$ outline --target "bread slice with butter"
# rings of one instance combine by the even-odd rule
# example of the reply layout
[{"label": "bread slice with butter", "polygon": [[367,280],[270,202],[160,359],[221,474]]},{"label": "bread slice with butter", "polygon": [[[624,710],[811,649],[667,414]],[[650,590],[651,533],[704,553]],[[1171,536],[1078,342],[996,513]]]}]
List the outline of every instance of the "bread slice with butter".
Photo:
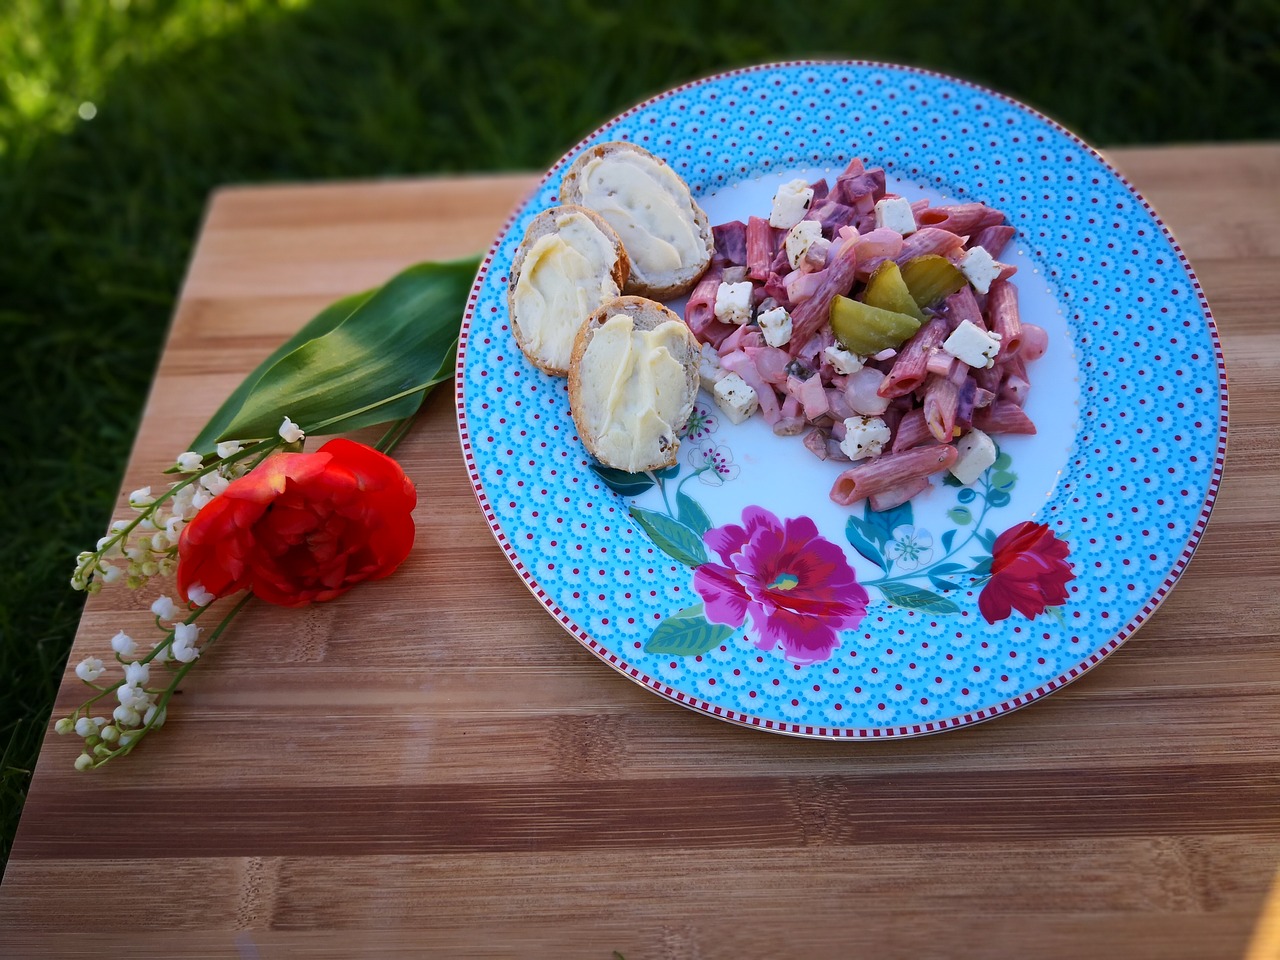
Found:
[{"label": "bread slice with butter", "polygon": [[552,375],[567,376],[576,332],[589,315],[604,302],[619,296],[629,274],[629,258],[615,231],[594,211],[575,205],[561,205],[539,213],[530,224],[513,260],[507,295],[512,331],[521,350],[534,365]]},{"label": "bread slice with butter", "polygon": [[624,296],[601,305],[581,327],[576,338],[569,371],[570,408],[580,437],[590,454],[606,466],[633,473],[664,468],[675,464],[680,443],[679,436],[692,412],[699,385],[699,343],[682,319],[659,303],[641,297]]},{"label": "bread slice with butter", "polygon": [[688,186],[668,165],[643,148],[627,142],[597,144],[583,152],[568,169],[561,184],[561,201],[594,209],[615,229],[631,261],[631,274],[623,292],[665,301],[689,292],[708,267],[715,248],[709,218],[693,198]]}]

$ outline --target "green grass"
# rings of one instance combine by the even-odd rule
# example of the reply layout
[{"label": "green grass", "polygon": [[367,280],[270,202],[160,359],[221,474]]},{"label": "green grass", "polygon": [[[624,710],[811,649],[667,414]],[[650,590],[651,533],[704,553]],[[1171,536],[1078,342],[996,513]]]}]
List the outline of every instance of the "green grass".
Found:
[{"label": "green grass", "polygon": [[1280,137],[1280,4],[1276,0],[1136,3],[886,3],[869,0],[844,4],[651,2],[611,6],[549,0],[512,3],[325,0],[210,2],[199,0],[10,0],[0,11],[0,351],[9,358],[4,379],[7,414],[0,429],[0,522],[11,538],[0,586],[0,855],[5,861],[82,603],[66,585],[75,552],[94,541],[107,521],[207,192],[222,183],[547,167],[568,146],[611,115],[673,84],[727,67],[793,57],[834,56],[906,62],[958,75],[1010,93],[1101,145]]}]

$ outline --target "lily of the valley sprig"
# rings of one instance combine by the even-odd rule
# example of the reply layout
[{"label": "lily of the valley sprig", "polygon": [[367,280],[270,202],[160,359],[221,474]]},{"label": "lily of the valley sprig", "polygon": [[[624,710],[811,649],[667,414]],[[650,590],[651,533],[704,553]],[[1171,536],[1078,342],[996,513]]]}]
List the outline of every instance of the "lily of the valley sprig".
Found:
[{"label": "lily of the valley sprig", "polygon": [[[133,491],[127,499],[132,516],[114,521],[94,549],[78,554],[70,585],[91,594],[113,584],[141,590],[158,580],[177,578],[151,605],[150,641],[134,626],[103,640],[110,652],[81,659],[74,674],[92,692],[74,711],[55,720],[56,733],[77,735],[84,743],[74,767],[85,771],[131,752],[146,736],[164,724],[175,692],[251,598],[290,607],[331,599],[362,582],[391,574],[412,548],[416,489],[388,454],[404,436],[429,390],[451,376],[462,315],[477,259],[412,266],[376,290],[342,299],[315,317],[251,373],[168,470],[181,477],[156,494],[152,485]],[[388,427],[372,447],[338,438],[311,454],[301,452],[307,437],[387,423]],[[211,628],[201,621],[225,597],[230,605]],[[268,437],[247,442],[234,437]]]}]

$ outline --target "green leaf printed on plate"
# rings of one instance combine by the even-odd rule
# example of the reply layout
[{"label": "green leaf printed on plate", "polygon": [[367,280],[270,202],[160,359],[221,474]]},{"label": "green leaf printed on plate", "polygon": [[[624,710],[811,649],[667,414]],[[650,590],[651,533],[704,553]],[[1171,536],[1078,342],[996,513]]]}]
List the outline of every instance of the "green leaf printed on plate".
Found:
[{"label": "green leaf printed on plate", "polygon": [[654,511],[632,506],[629,511],[659,549],[682,564],[695,567],[709,561],[700,535],[691,528],[668,516]]},{"label": "green leaf printed on plate", "polygon": [[704,617],[704,604],[697,604],[672,615],[660,623],[645,645],[645,652],[687,657],[699,655],[708,652],[721,644],[733,634],[734,629],[727,625],[713,624]]},{"label": "green leaf printed on plate", "polygon": [[876,585],[890,603],[903,608],[912,609],[934,615],[946,615],[958,613],[960,609],[956,603],[930,591],[891,581]]},{"label": "green leaf printed on plate", "polygon": [[700,504],[681,491],[676,498],[678,520],[691,529],[700,537],[712,528],[712,523]]}]

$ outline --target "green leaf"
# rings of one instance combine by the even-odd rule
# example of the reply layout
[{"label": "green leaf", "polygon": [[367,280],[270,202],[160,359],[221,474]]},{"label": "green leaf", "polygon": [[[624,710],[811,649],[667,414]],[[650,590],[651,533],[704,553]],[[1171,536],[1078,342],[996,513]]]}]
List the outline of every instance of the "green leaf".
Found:
[{"label": "green leaf", "polygon": [[632,473],[609,467],[593,462],[590,466],[591,470],[612,490],[623,496],[632,497],[639,495],[654,486],[655,482],[652,476],[646,473]]},{"label": "green leaf", "polygon": [[266,372],[282,358],[307,342],[330,332],[377,291],[370,290],[343,298],[323,310],[269,356],[251,373],[227,399],[191,444],[190,449],[206,455],[212,452],[218,439],[242,408],[247,398]]},{"label": "green leaf", "polygon": [[976,535],[987,551],[993,551],[994,546],[997,536],[989,527]]},{"label": "green leaf", "polygon": [[888,534],[874,523],[851,516],[846,524],[846,532],[855,530],[867,541],[875,544],[881,549],[888,541]]},{"label": "green leaf", "polygon": [[892,531],[901,526],[914,527],[913,512],[909,501],[882,512],[871,511],[869,501],[864,508],[864,517],[869,521],[877,524],[884,532],[884,541],[886,544],[891,537]]},{"label": "green leaf", "polygon": [[949,553],[956,533],[957,532],[953,529],[943,533],[941,537],[941,544],[944,552]]},{"label": "green leaf", "polygon": [[970,576],[977,578],[985,577],[990,574],[993,562],[993,558],[989,557],[983,558],[974,557],[975,565],[970,572]]},{"label": "green leaf", "polygon": [[710,623],[704,616],[704,604],[698,604],[672,615],[660,623],[644,646],[645,652],[681,656],[694,656],[708,652],[721,644],[734,633],[734,628],[726,625]]},{"label": "green leaf", "polygon": [[887,601],[897,606],[935,615],[948,615],[958,613],[960,609],[954,602],[930,591],[895,582],[890,581],[876,585],[884,595]]},{"label": "green leaf", "polygon": [[972,522],[972,515],[969,509],[963,506],[958,506],[948,511],[947,516],[955,523],[962,526]]},{"label": "green leaf", "polygon": [[1008,493],[1015,485],[1017,478],[1016,474],[1006,470],[997,470],[991,476],[990,481],[993,487],[997,490]]},{"label": "green leaf", "polygon": [[694,567],[709,561],[701,537],[695,531],[676,520],[663,514],[632,506],[629,511],[653,541],[656,546],[669,556],[681,563]]},{"label": "green leaf", "polygon": [[676,496],[677,513],[679,521],[691,529],[701,537],[712,528],[711,521],[701,506],[685,493],[681,492]]},{"label": "green leaf", "polygon": [[866,559],[876,564],[887,573],[888,565],[881,552],[864,534],[863,529],[866,524],[854,517],[850,517],[846,524],[846,536],[850,543],[859,554]]},{"label": "green leaf", "polygon": [[309,340],[279,358],[252,384],[235,416],[213,439],[271,437],[285,415],[310,433],[338,433],[414,415],[429,388],[451,376],[462,317],[478,263],[475,258],[445,263],[425,263],[410,267],[387,282],[326,333]]}]

